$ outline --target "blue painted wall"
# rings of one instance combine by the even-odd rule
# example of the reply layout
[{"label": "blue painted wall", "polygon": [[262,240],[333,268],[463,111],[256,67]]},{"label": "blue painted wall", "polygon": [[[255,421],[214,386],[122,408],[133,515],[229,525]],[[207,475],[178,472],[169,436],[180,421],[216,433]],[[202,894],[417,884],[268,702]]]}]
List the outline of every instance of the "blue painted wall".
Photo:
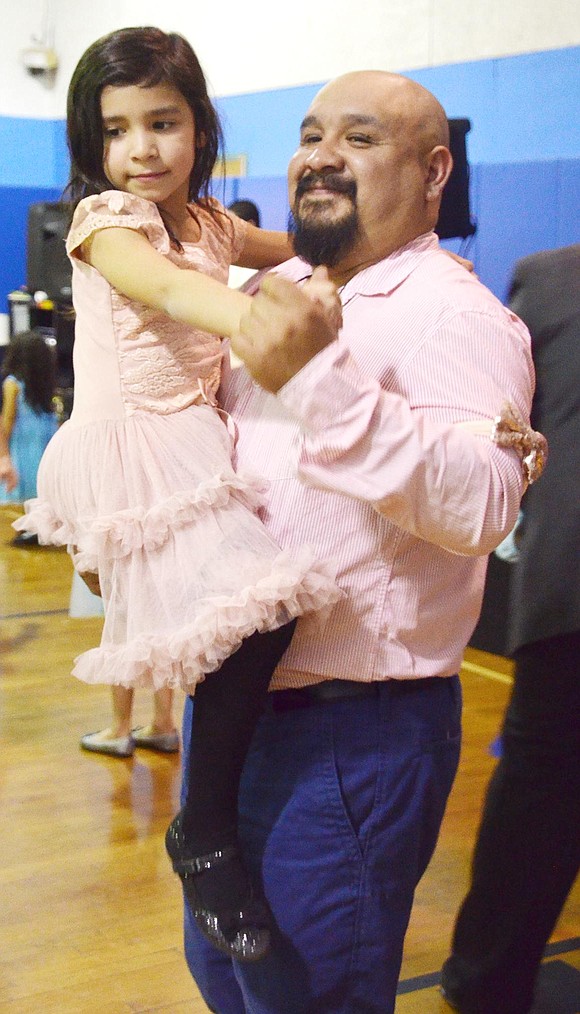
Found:
[{"label": "blue painted wall", "polygon": [[68,169],[68,159],[63,121],[41,120],[25,118],[0,117],[0,187],[44,187],[61,189],[66,180]]},{"label": "blue painted wall", "polygon": [[[469,138],[470,159],[475,164],[505,163],[580,157],[580,119],[578,113],[578,95],[580,91],[580,47],[506,58],[406,71],[406,75],[422,84],[436,95],[450,117],[467,117],[473,122]],[[283,176],[298,140],[299,125],[310,102],[321,85],[314,85],[224,98],[217,104],[225,126],[229,151],[247,154],[250,176]]]},{"label": "blue painted wall", "polygon": [[[468,249],[481,279],[503,299],[514,261],[529,252],[580,241],[580,122],[577,99],[580,89],[580,47],[405,72],[432,91],[441,101],[450,117],[468,117],[473,125],[468,137],[468,154],[472,169],[471,186],[472,213],[478,230]],[[218,102],[229,154],[247,154],[249,175],[243,180],[229,180],[220,196],[253,198],[261,208],[265,227],[284,229],[287,222],[286,167],[296,145],[300,121],[320,84],[223,98]],[[63,122],[0,118],[0,229],[4,241],[0,249],[0,312],[4,293],[25,282],[26,219],[28,203],[56,199],[67,179],[67,161]],[[459,242],[445,244],[458,250]]]},{"label": "blue painted wall", "polygon": [[0,234],[1,238],[0,251],[0,313],[8,313],[7,294],[26,283],[26,237],[29,205],[36,203],[58,201],[61,192],[61,188],[21,187],[0,187]]},{"label": "blue painted wall", "polygon": [[[527,253],[580,241],[580,118],[577,99],[580,92],[580,48],[563,49],[493,60],[407,71],[407,75],[425,86],[440,99],[449,117],[468,117],[473,125],[467,139],[471,172],[470,203],[477,230],[466,251],[475,262],[479,276],[501,299],[505,299],[514,262]],[[248,178],[227,183],[227,198],[249,197],[263,209],[264,224],[272,228],[285,228],[288,213],[285,176],[286,166],[296,146],[300,121],[319,85],[221,99],[219,107],[225,125],[229,151],[248,155]],[[465,244],[449,240],[445,245],[454,250],[464,249]]]},{"label": "blue painted wall", "polygon": [[0,312],[7,312],[6,294],[26,283],[26,232],[29,206],[34,203],[58,201],[69,170],[63,122],[20,118],[0,117]]}]

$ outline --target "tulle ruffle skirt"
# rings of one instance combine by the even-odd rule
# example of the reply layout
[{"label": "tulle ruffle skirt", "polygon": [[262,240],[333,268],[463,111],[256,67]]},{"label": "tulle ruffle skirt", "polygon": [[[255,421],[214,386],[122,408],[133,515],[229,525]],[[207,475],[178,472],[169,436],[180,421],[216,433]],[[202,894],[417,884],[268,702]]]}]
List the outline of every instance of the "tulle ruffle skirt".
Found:
[{"label": "tulle ruffle skirt", "polygon": [[38,472],[38,497],[26,503],[26,515],[14,524],[17,529],[35,532],[42,544],[68,545],[76,570],[98,572],[105,606],[105,617],[101,645],[76,658],[73,673],[83,681],[149,688],[180,687],[190,690],[205,674],[216,670],[250,633],[273,629],[304,613],[327,609],[341,597],[329,565],[317,560],[309,547],[281,551],[257,516],[261,490],[255,482],[235,473],[231,465],[231,438],[220,416],[211,407],[198,406],[165,416],[141,412],[122,420],[104,420],[78,426],[66,421],[47,447]]}]

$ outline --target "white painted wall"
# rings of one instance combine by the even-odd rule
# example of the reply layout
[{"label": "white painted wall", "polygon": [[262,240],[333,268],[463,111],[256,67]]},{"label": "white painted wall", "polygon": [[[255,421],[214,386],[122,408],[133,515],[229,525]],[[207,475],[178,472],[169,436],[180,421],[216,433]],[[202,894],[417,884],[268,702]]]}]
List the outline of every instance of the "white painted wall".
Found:
[{"label": "white painted wall", "polygon": [[[212,4],[184,0],[75,0],[0,0],[3,27],[0,36],[0,116],[63,118],[66,92],[75,63],[87,46],[98,37],[120,27],[149,24],[183,33],[195,48],[215,95],[239,94],[324,81],[347,70],[369,68],[406,70],[580,45],[580,5],[577,0],[381,0],[293,0],[284,6],[269,0],[216,0]],[[47,20],[54,25],[54,41],[61,63],[53,89],[28,74],[20,61],[20,51],[31,44],[31,35],[40,33]]]}]

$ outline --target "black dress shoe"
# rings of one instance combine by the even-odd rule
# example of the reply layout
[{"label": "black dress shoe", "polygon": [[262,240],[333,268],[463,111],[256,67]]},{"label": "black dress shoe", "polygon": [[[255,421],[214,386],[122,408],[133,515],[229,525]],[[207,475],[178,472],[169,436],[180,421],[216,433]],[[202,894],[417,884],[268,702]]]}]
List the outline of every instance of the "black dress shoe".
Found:
[{"label": "black dress shoe", "polygon": [[13,538],[11,544],[15,546],[23,548],[28,547],[39,547],[38,537],[35,533],[21,532]]},{"label": "black dress shoe", "polygon": [[455,1010],[460,1012],[460,1008],[456,1000],[444,985],[440,985],[440,991],[442,996],[446,1003]]},{"label": "black dress shoe", "polygon": [[452,954],[445,962],[442,968],[440,991],[447,1004],[455,1010],[462,1014],[462,1000],[461,995],[464,991],[462,987],[462,981],[458,976],[456,969],[456,958]]},{"label": "black dress shoe", "polygon": [[180,878],[195,921],[202,933],[218,950],[239,961],[252,962],[262,959],[269,949],[271,917],[264,902],[255,896],[248,881],[248,896],[240,908],[217,912],[204,907],[196,883],[199,877],[218,866],[239,858],[239,850],[234,845],[202,856],[194,856],[188,851],[182,829],[182,816],[181,811],[169,826],[165,839],[166,848],[174,869]]}]

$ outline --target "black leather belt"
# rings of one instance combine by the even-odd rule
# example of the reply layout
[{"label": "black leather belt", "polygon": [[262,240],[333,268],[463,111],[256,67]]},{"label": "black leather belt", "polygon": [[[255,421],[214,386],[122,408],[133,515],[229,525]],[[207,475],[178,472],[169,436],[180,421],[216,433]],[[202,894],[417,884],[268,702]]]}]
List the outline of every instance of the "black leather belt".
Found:
[{"label": "black leather belt", "polygon": [[378,696],[379,683],[337,679],[333,679],[300,688],[295,688],[272,692],[269,696],[272,709],[277,712],[293,710],[312,706],[324,702],[333,701],[341,699],[372,696]]}]

